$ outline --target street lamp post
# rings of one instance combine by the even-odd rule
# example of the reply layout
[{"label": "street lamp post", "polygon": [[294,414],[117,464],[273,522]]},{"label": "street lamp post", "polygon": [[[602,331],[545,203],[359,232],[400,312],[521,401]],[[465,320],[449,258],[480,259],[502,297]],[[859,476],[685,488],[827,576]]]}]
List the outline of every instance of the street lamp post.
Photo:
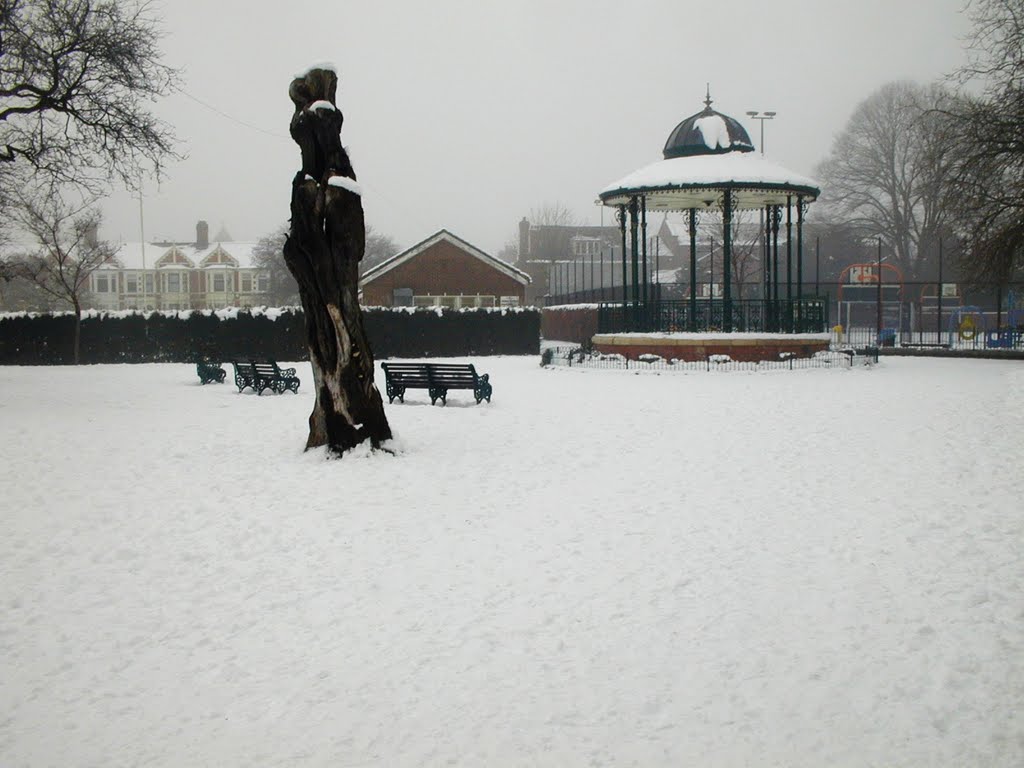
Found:
[{"label": "street lamp post", "polygon": [[746,114],[753,119],[760,121],[760,150],[763,157],[765,145],[764,140],[764,125],[765,121],[773,119],[777,113],[776,111],[766,111],[762,112],[758,111],[747,111]]},{"label": "street lamp post", "polygon": [[[766,111],[762,112],[753,110],[745,112],[748,116],[760,122],[760,151],[763,158],[764,154],[765,144],[764,139],[764,127],[765,121],[773,119],[777,113],[776,111]],[[765,238],[762,256],[765,275],[763,281],[764,290],[767,291],[770,271],[771,267],[770,263],[770,247],[767,238]],[[760,231],[762,237],[764,234],[764,212],[762,209],[759,214]]]}]

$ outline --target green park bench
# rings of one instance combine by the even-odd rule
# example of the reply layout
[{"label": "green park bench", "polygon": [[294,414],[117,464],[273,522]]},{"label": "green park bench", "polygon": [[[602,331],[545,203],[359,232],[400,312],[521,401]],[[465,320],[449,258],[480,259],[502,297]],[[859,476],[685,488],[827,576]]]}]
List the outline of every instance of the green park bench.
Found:
[{"label": "green park bench", "polygon": [[247,387],[251,387],[259,396],[265,389],[270,389],[276,393],[281,394],[287,390],[297,393],[300,383],[296,375],[296,369],[292,368],[281,369],[275,361],[241,361],[235,360],[232,364],[234,368],[235,382],[240,393]]},{"label": "green park bench", "polygon": [[455,389],[473,390],[477,405],[484,399],[490,402],[492,394],[492,386],[489,382],[489,374],[478,375],[473,364],[432,363],[420,362],[382,362],[381,366],[385,373],[387,394],[391,404],[396,397],[404,404],[404,393],[410,389],[424,389],[428,391],[433,406],[439,398],[445,405],[448,391]]}]

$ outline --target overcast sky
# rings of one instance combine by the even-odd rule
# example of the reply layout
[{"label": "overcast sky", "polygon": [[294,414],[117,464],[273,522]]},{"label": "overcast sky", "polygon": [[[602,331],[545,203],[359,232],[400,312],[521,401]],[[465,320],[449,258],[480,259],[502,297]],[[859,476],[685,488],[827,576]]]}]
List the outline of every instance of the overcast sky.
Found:
[{"label": "overcast sky", "polygon": [[[342,135],[363,189],[367,222],[406,248],[443,227],[493,254],[515,236],[518,220],[549,202],[561,202],[584,221],[601,222],[596,195],[607,184],[660,156],[665,140],[677,122],[702,109],[707,82],[716,109],[743,121],[755,144],[760,144],[759,124],[745,116],[747,110],[776,110],[777,117],[765,125],[766,155],[794,171],[811,176],[858,104],[886,82],[905,78],[926,84],[942,77],[963,62],[963,38],[970,27],[959,0],[735,0],[726,2],[678,0],[452,0],[368,2],[309,0],[165,0],[159,5],[165,29],[165,62],[183,69],[183,89],[156,106],[182,139],[187,159],[172,164],[161,184],[146,183],[143,213],[146,239],[192,240],[197,219],[208,220],[212,235],[224,226],[235,240],[257,239],[287,221],[291,178],[299,166],[299,151],[286,132],[293,108],[286,91],[293,76],[319,62],[332,62],[340,76],[337,102],[345,117]],[[106,201],[104,236],[113,241],[140,239],[139,201],[119,192]]]}]

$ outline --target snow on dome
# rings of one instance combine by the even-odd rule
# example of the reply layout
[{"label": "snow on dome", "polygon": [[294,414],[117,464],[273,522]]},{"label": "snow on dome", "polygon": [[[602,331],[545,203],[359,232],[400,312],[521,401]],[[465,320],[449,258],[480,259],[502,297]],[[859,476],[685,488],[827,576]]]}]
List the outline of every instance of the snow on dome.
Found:
[{"label": "snow on dome", "polygon": [[718,113],[696,119],[694,125],[698,129],[705,144],[710,149],[727,148],[731,147],[732,143],[726,122]]},{"label": "snow on dome", "polygon": [[341,188],[345,189],[357,195],[362,196],[361,187],[358,182],[348,177],[342,176],[332,176],[328,181],[329,186]]}]

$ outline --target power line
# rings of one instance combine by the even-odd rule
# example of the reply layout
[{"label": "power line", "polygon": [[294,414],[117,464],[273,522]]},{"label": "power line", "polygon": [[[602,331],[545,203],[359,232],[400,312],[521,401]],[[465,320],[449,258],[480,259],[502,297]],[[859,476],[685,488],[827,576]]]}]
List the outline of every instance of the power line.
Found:
[{"label": "power line", "polygon": [[280,133],[270,131],[239,119],[176,86],[174,90],[189,99],[209,110],[237,124],[266,135],[276,138],[286,139],[290,141],[290,137]]}]

